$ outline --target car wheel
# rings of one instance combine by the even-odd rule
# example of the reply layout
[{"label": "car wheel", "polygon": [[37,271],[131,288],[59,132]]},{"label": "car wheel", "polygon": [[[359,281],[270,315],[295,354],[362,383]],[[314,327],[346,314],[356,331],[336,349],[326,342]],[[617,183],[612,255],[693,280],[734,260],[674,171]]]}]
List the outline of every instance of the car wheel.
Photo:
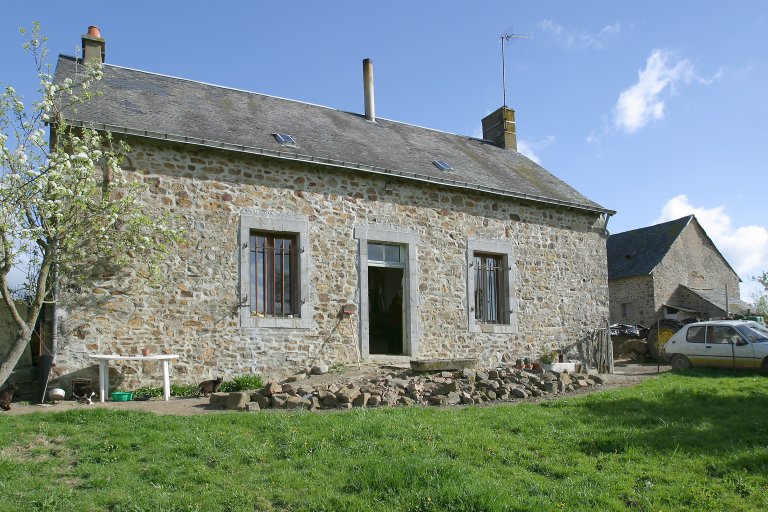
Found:
[{"label": "car wheel", "polygon": [[768,357],[762,361],[761,370],[763,372],[768,373]]},{"label": "car wheel", "polygon": [[690,368],[691,364],[687,357],[681,354],[674,354],[671,359],[670,363],[673,370],[684,370]]}]

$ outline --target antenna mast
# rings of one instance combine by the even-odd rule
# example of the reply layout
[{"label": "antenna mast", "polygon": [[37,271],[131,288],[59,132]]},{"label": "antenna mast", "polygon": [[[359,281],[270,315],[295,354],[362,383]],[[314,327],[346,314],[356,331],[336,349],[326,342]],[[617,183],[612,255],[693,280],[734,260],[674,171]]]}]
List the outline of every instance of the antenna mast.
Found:
[{"label": "antenna mast", "polygon": [[500,37],[501,46],[502,68],[503,94],[503,106],[506,107],[506,89],[505,66],[504,45],[505,41],[529,39],[533,38],[533,34],[516,34],[512,31],[504,34]]}]

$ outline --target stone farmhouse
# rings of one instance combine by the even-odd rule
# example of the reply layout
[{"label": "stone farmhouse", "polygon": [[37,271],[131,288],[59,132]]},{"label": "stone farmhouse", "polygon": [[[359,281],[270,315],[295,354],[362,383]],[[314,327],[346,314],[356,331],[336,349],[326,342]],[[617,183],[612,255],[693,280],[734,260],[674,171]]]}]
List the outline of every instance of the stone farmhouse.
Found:
[{"label": "stone farmhouse", "polygon": [[[187,238],[163,264],[164,284],[154,287],[132,270],[114,273],[94,268],[93,284],[61,291],[55,373],[61,382],[96,372],[89,354],[137,354],[142,348],[181,355],[173,364],[174,380],[192,383],[218,374],[228,377],[246,373],[287,374],[313,364],[354,364],[358,361],[472,358],[486,366],[563,347],[577,357],[581,341],[608,322],[607,221],[613,212],[590,200],[517,151],[514,111],[504,106],[482,119],[483,139],[446,133],[376,117],[372,63],[367,58],[363,65],[365,114],[360,114],[106,64],[98,96],[69,114],[68,123],[107,131],[125,139],[132,148],[126,167],[147,183],[146,208],[176,214]],[[135,385],[151,380],[147,362],[127,361],[112,365],[112,384]],[[84,59],[103,59],[106,44],[97,29],[83,36]],[[55,74],[57,82],[76,75],[82,67],[81,60],[60,55]]]},{"label": "stone farmhouse", "polygon": [[[680,321],[690,317],[707,318],[721,318],[736,314],[747,315],[750,306],[739,298],[740,279],[692,214],[676,220],[608,236],[607,245],[611,324],[638,324],[651,327],[664,320]],[[670,337],[675,331],[665,333]]]}]

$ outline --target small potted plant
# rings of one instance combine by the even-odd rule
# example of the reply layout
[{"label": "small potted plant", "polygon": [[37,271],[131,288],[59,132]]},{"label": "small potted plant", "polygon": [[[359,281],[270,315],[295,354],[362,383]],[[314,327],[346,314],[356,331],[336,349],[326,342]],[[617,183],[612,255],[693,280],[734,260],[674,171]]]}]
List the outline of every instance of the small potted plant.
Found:
[{"label": "small potted plant", "polygon": [[539,359],[542,364],[542,367],[546,370],[552,370],[554,364],[558,362],[559,353],[556,349],[552,351],[547,351],[543,352]]}]

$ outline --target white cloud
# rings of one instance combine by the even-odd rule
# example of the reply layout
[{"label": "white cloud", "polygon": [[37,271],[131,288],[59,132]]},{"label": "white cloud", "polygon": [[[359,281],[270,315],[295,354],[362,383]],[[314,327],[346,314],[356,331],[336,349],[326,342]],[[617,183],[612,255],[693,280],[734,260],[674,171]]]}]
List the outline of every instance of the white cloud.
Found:
[{"label": "white cloud", "polygon": [[678,83],[689,83],[695,76],[693,66],[687,59],[676,59],[674,55],[665,50],[655,49],[647,60],[645,69],[638,72],[638,82],[621,93],[614,109],[614,125],[620,130],[630,133],[635,132],[653,120],[663,119],[665,112],[665,105],[663,97],[665,93],[674,94]]},{"label": "white cloud", "polygon": [[750,277],[768,269],[768,227],[754,225],[737,227],[733,226],[731,218],[726,214],[724,205],[711,208],[698,207],[692,206],[685,195],[678,195],[667,202],[662,209],[661,216],[653,223],[658,223],[676,219],[692,214],[694,215],[726,259],[743,280],[742,287],[742,299],[749,301],[757,289]]},{"label": "white cloud", "polygon": [[528,141],[520,138],[517,142],[517,148],[518,152],[540,165],[541,161],[538,152],[555,141],[555,137],[551,135],[543,139],[536,141]]},{"label": "white cloud", "polygon": [[618,22],[605,26],[595,34],[591,34],[585,31],[578,31],[567,28],[555,23],[551,20],[542,20],[537,25],[540,29],[553,35],[566,47],[572,49],[606,49],[606,40],[621,33],[621,26]]},{"label": "white cloud", "polygon": [[725,76],[725,72],[724,68],[720,68],[712,77],[699,77],[698,82],[703,85],[708,86],[720,80]]},{"label": "white cloud", "polygon": [[518,152],[522,154],[533,161],[539,164],[541,163],[540,158],[528,143],[528,142],[522,139],[518,141]]}]

